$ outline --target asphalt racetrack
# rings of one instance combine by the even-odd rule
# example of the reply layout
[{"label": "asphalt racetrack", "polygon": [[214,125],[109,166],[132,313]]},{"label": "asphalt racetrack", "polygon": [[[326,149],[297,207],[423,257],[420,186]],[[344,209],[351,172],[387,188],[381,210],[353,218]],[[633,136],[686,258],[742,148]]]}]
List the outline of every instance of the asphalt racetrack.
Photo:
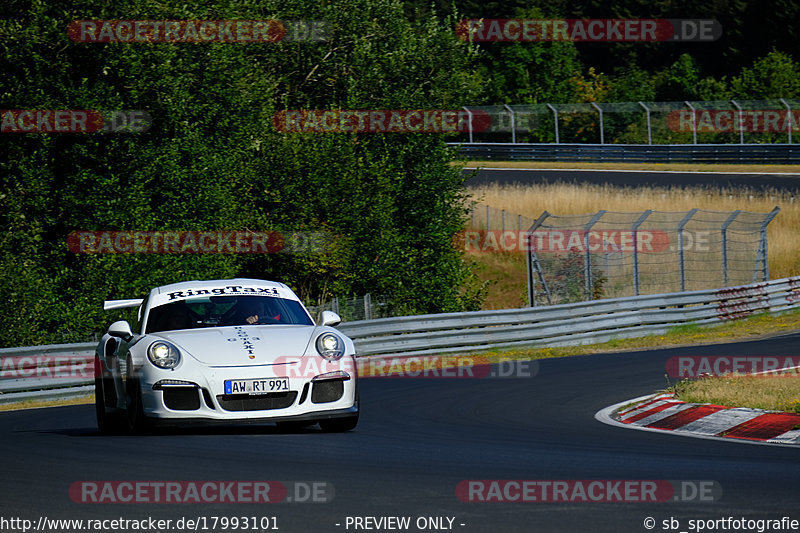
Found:
[{"label": "asphalt racetrack", "polygon": [[[534,376],[511,378],[372,378],[361,380],[362,418],[355,432],[325,435],[314,428],[281,435],[270,425],[178,430],[146,436],[101,436],[96,429],[92,404],[0,413],[2,469],[0,480],[0,518],[52,518],[163,519],[235,516],[275,517],[280,532],[336,531],[591,532],[646,532],[645,521],[657,531],[691,531],[689,519],[800,519],[800,450],[795,448],[699,439],[617,428],[595,421],[594,414],[604,407],[664,388],[667,358],[678,355],[796,355],[800,332],[758,341],[542,360]],[[666,480],[714,483],[721,491],[712,501],[599,503],[584,501],[473,502],[460,500],[455,489],[464,480]],[[321,482],[334,497],[330,503],[289,502],[273,503],[85,503],[70,496],[70,486],[80,481],[279,481],[297,490],[296,482]],[[409,517],[411,526],[405,529],[378,528],[372,521],[355,528],[354,517]],[[414,524],[420,517],[447,517],[454,521],[429,522],[421,529]],[[19,531],[6,524],[2,531]]]},{"label": "asphalt racetrack", "polygon": [[681,187],[736,188],[747,187],[757,191],[775,190],[785,192],[800,191],[800,174],[752,174],[701,172],[656,171],[587,170],[560,169],[556,170],[540,169],[495,169],[488,168],[477,171],[473,170],[464,170],[464,175],[468,176],[465,182],[466,186],[479,186],[489,184],[513,184],[517,183],[527,185],[561,182],[572,183],[608,184],[623,187],[667,187],[676,186]]}]

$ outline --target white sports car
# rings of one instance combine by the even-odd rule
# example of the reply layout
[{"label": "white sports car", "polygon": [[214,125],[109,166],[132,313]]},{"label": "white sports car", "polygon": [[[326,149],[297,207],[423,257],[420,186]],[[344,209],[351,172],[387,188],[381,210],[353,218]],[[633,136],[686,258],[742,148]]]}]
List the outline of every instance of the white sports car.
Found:
[{"label": "white sports car", "polygon": [[289,429],[317,423],[323,431],[348,431],[356,426],[359,415],[359,397],[353,341],[333,328],[340,322],[339,316],[329,311],[322,312],[318,326],[293,291],[282,283],[251,279],[182,282],[156,288],[144,299],[105,301],[104,309],[139,307],[137,323],[132,327],[126,320],[113,323],[98,345],[95,363],[96,410],[98,426],[102,432],[116,432],[122,429],[139,432],[159,423],[228,422],[276,422],[280,428]]}]

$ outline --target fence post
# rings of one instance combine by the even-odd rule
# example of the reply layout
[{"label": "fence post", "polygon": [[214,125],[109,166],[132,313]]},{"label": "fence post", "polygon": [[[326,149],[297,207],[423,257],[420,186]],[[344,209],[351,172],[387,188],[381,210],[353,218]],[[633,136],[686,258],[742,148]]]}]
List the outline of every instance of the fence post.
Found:
[{"label": "fence post", "polygon": [[472,114],[467,107],[461,107],[467,112],[468,116],[468,120],[469,138],[469,143],[473,143],[473,122],[472,118],[473,116]]},{"label": "fence post", "polygon": [[690,210],[678,226],[678,237],[679,259],[681,286],[681,292],[685,292],[685,260],[683,240],[683,230],[685,226],[698,210],[697,208]]},{"label": "fence post", "polygon": [[723,224],[721,228],[722,254],[722,263],[723,287],[728,287],[728,273],[727,250],[727,228],[736,218],[741,212],[741,210],[735,210]]},{"label": "fence post", "polygon": [[743,111],[739,104],[734,100],[730,100],[738,110],[739,122],[740,144],[744,144],[744,136]]},{"label": "fence post", "polygon": [[632,227],[633,235],[633,243],[634,247],[633,252],[633,266],[634,288],[635,296],[639,295],[640,286],[638,256],[638,242],[637,231],[639,227],[649,216],[652,212],[652,210],[646,210],[634,223]]},{"label": "fence post", "polygon": [[511,120],[512,145],[516,143],[515,126],[515,115],[513,110],[506,104],[504,104],[504,106],[508,111],[510,115],[511,119]]},{"label": "fence post", "polygon": [[646,113],[646,118],[648,138],[648,144],[651,145],[652,143],[651,128],[650,115],[650,111],[649,109],[643,102],[639,101],[638,103],[645,109]]},{"label": "fence post", "polygon": [[[767,281],[769,278],[768,255],[767,236],[767,226],[777,215],[780,211],[779,207],[775,206],[771,212],[764,219],[761,224],[760,231],[759,255],[762,262],[762,281]],[[756,268],[754,269],[753,282],[757,282],[758,261],[758,257],[756,263]]]},{"label": "fence post", "polygon": [[692,115],[692,120],[693,140],[693,144],[697,145],[697,138],[696,115],[695,109],[689,101],[684,101],[685,105],[687,105],[691,111]]},{"label": "fence post", "polygon": [[506,226],[506,212],[504,209],[501,211],[502,221],[502,232],[505,232]]},{"label": "fence post", "polygon": [[371,320],[372,318],[372,312],[371,308],[372,306],[371,301],[371,297],[370,293],[366,293],[364,297],[364,302],[365,320]]},{"label": "fence post", "polygon": [[336,314],[340,314],[339,303],[338,297],[334,297],[332,301],[332,309]]},{"label": "fence post", "polygon": [[591,255],[589,247],[589,233],[594,224],[607,212],[604,210],[599,210],[584,227],[584,265],[585,287],[587,300],[591,300],[593,295],[593,284],[591,264]]},{"label": "fence post", "polygon": [[794,123],[794,117],[791,111],[790,105],[782,98],[779,100],[786,106],[787,110],[787,126],[788,140],[788,144],[792,144],[792,130]]},{"label": "fence post", "polygon": [[534,222],[527,231],[525,236],[526,248],[526,266],[528,281],[528,298],[530,307],[536,307],[536,301],[535,280],[534,269],[537,272],[548,300],[548,304],[552,305],[552,300],[548,285],[547,285],[536,255],[532,241],[534,233],[550,215],[546,210]]},{"label": "fence post", "polygon": [[763,234],[761,234],[759,240],[759,244],[754,269],[752,280],[753,284],[758,281],[759,265],[761,265],[762,274],[763,276],[763,266],[765,262],[766,257],[765,244],[765,239]]},{"label": "fence post", "polygon": [[558,112],[551,104],[547,103],[546,106],[553,111],[555,120],[555,130],[556,144],[559,144],[559,131],[558,116]]},{"label": "fence post", "polygon": [[490,218],[491,214],[490,213],[490,207],[487,203],[486,208],[486,224],[487,234],[490,229],[491,229]]},{"label": "fence post", "polygon": [[601,108],[594,102],[590,102],[593,107],[598,111],[599,115],[600,137],[600,145],[604,144],[604,140],[603,119],[603,112]]}]

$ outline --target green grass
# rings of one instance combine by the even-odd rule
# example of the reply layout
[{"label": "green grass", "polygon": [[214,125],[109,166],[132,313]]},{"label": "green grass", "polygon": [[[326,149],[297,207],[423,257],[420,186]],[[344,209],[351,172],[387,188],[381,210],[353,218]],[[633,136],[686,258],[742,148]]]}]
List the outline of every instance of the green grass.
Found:
[{"label": "green grass", "polygon": [[94,403],[94,398],[93,393],[87,396],[65,400],[27,400],[20,402],[0,404],[0,412],[5,411],[11,411],[37,408],[61,406],[89,404]]}]

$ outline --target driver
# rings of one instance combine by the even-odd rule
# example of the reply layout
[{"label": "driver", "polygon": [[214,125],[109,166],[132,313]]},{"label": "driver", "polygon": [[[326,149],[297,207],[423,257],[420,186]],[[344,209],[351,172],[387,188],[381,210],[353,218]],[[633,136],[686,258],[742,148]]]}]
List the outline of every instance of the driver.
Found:
[{"label": "driver", "polygon": [[263,314],[261,303],[257,297],[239,297],[232,316],[233,321],[233,325],[254,324],[259,322],[259,316]]},{"label": "driver", "polygon": [[185,302],[177,302],[165,307],[169,311],[169,315],[166,317],[165,328],[167,331],[184,329],[191,329],[193,326],[191,312]]}]

